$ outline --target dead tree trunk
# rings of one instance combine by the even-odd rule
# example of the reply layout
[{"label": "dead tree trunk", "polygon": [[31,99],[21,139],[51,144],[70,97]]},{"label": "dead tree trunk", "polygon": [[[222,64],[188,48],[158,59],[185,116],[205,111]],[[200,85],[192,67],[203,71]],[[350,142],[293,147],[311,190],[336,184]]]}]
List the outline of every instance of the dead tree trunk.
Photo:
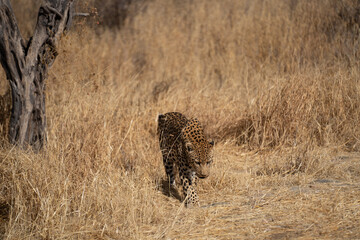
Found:
[{"label": "dead tree trunk", "polygon": [[0,60],[10,84],[12,93],[12,106],[9,130],[9,142],[25,148],[31,145],[35,151],[40,150],[46,141],[45,89],[45,81],[49,67],[52,65],[57,55],[56,47],[61,36],[71,25],[73,0],[44,0],[39,10],[37,24],[32,38],[26,44],[21,35],[9,0],[0,0]]}]

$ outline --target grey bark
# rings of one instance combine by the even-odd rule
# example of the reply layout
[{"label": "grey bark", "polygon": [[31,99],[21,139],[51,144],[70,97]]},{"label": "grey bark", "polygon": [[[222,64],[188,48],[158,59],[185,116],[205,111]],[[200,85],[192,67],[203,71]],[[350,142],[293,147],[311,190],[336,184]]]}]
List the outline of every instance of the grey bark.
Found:
[{"label": "grey bark", "polygon": [[37,24],[32,38],[26,44],[21,35],[9,0],[0,0],[0,61],[6,73],[6,76],[10,83],[12,95],[12,107],[9,128],[9,141],[14,144],[26,148],[30,145],[36,151],[40,150],[44,145],[46,141],[45,89],[45,80],[47,77],[48,70],[52,65],[57,55],[57,48],[61,35],[70,27],[73,13],[73,0],[44,0],[39,10]]}]

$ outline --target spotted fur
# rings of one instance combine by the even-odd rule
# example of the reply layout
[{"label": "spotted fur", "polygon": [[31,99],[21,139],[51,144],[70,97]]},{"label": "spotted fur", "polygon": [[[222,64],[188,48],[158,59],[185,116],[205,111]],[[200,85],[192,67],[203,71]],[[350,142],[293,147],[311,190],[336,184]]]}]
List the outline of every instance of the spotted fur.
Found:
[{"label": "spotted fur", "polygon": [[195,188],[196,182],[198,178],[205,178],[209,176],[210,172],[210,167],[213,160],[213,156],[212,151],[214,143],[213,141],[210,142],[205,138],[203,129],[200,123],[196,118],[192,119],[187,119],[183,114],[176,112],[165,113],[158,116],[158,132],[160,144],[160,148],[162,153],[165,170],[171,184],[175,186],[175,173],[178,173],[181,183],[186,206],[198,205],[199,203],[197,194]]}]

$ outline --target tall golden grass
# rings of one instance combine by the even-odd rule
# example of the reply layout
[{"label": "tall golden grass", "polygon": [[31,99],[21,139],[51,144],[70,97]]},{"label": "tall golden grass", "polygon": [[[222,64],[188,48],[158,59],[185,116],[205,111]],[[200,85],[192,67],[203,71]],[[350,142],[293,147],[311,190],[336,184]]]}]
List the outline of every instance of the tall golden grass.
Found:
[{"label": "tall golden grass", "polygon": [[[342,238],[359,238],[359,159],[356,153],[359,149],[359,76],[359,20],[357,16],[360,6],[356,1],[285,1],[275,0],[235,1],[231,0],[167,1],[155,0],[142,3],[141,11],[126,20],[120,29],[97,27],[96,31],[79,20],[71,32],[62,38],[58,57],[49,74],[46,93],[48,143],[41,155],[23,151],[8,144],[6,138],[6,120],[1,120],[0,159],[0,232],[4,239],[120,239],[189,238],[292,238],[299,237]],[[167,192],[156,132],[156,114],[169,111],[179,111],[202,122],[208,135],[216,140],[216,157],[210,178],[200,182],[198,187],[202,208],[188,210],[173,196]],[[32,14],[20,5],[29,4],[26,0],[13,2],[20,26],[25,36],[30,36],[35,22],[36,8]],[[5,92],[6,81],[2,72],[2,113],[9,115]]]}]

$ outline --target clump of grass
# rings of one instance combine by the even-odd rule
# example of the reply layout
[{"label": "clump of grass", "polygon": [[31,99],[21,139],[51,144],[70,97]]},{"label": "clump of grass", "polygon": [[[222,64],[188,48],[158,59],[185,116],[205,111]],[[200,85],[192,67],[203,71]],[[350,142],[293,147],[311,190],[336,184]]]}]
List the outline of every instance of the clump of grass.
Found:
[{"label": "clump of grass", "polygon": [[[246,54],[249,62],[254,62],[253,69],[259,71],[263,82],[261,89],[256,86],[252,86],[257,95],[252,95],[246,108],[234,120],[223,125],[221,138],[234,137],[238,144],[244,144],[251,149],[295,146],[299,144],[309,143],[316,146],[325,146],[334,145],[350,151],[357,151],[359,146],[359,132],[357,131],[359,98],[358,78],[359,74],[357,58],[359,54],[358,35],[360,20],[355,16],[360,7],[356,2],[344,1],[335,3],[323,2],[321,6],[317,3],[304,1],[277,6],[273,9],[265,3],[260,6],[272,9],[266,14],[261,11],[257,14],[263,14],[274,22],[270,25],[262,21],[261,17],[251,17],[257,31],[263,37],[255,38],[255,43],[248,42],[251,51]],[[279,15],[276,19],[270,16],[284,10],[290,15]],[[246,83],[246,88],[250,88],[252,83]]]},{"label": "clump of grass", "polygon": [[304,73],[280,80],[274,84],[271,88],[261,94],[254,104],[249,107],[243,117],[234,124],[229,123],[224,129],[226,135],[232,135],[237,139],[239,144],[247,144],[251,149],[258,148],[272,148],[281,146],[292,147],[306,143],[317,146],[335,146],[352,151],[357,151],[359,146],[358,138],[360,133],[357,127],[359,120],[359,107],[360,103],[358,83],[358,77],[359,73],[355,68],[349,72],[338,71],[327,74],[312,74]]}]

